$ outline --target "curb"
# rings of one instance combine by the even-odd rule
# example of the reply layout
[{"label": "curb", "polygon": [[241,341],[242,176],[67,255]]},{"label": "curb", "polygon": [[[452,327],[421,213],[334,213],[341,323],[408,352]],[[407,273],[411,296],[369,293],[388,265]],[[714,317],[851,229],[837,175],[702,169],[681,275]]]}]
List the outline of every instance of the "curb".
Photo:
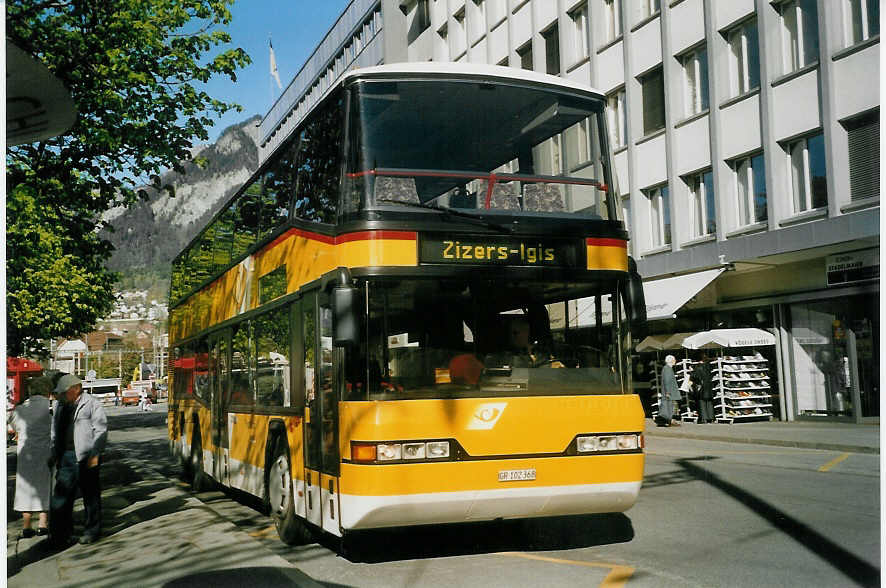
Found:
[{"label": "curb", "polygon": [[690,433],[665,433],[646,429],[643,434],[648,437],[655,437],[712,441],[731,443],[750,444],[809,449],[838,451],[851,453],[880,454],[879,447],[848,445],[836,443],[780,440],[743,437],[728,437]]}]

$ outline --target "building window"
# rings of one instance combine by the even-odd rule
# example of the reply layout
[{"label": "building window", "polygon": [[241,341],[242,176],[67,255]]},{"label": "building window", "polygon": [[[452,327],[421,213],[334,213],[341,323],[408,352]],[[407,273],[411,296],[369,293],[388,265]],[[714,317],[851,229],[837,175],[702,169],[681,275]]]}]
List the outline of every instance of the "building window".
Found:
[{"label": "building window", "polygon": [[625,146],[627,141],[626,114],[626,108],[625,91],[623,88],[607,96],[607,109],[609,133],[613,149],[619,148]]},{"label": "building window", "polygon": [[702,47],[686,55],[682,59],[684,78],[684,100],[686,117],[708,110],[709,105],[708,76],[708,69],[706,48]]},{"label": "building window", "polygon": [[583,5],[570,13],[569,15],[572,22],[572,38],[573,62],[575,63],[587,58],[589,54],[587,40],[587,6]]},{"label": "building window", "polygon": [[656,248],[663,247],[671,243],[671,229],[670,216],[669,193],[667,185],[645,191],[645,194],[649,201],[650,205],[650,224],[652,243],[652,248]]},{"label": "building window", "polygon": [[559,40],[558,27],[554,26],[542,34],[544,39],[545,46],[546,66],[546,73],[553,75],[559,75],[560,71],[560,59]]},{"label": "building window", "polygon": [[873,113],[865,115],[844,123],[847,130],[850,185],[850,196],[853,201],[879,196],[880,190],[880,150],[879,127],[879,109]]},{"label": "building window", "polygon": [[685,178],[689,191],[690,234],[691,238],[697,238],[716,233],[716,213],[712,172],[709,171],[692,175]]},{"label": "building window", "polygon": [[606,29],[606,35],[607,41],[613,41],[622,35],[622,21],[621,23],[622,0],[604,0],[604,6]]},{"label": "building window", "polygon": [[816,0],[791,0],[779,6],[782,24],[784,59],[784,72],[788,73],[819,61],[818,24]]},{"label": "building window", "polygon": [[521,68],[528,70],[533,70],[533,62],[531,42],[529,42],[522,47],[517,49],[517,52],[520,59]]},{"label": "building window", "polygon": [[647,18],[652,16],[660,12],[660,0],[642,0],[642,18]]},{"label": "building window", "polygon": [[870,38],[879,34],[879,0],[844,0],[844,19],[846,46],[850,46]]},{"label": "building window", "polygon": [[429,7],[429,0],[416,0],[411,6],[407,5],[401,5],[401,9],[407,17],[408,22],[407,39],[407,43],[412,43],[429,27],[431,23]]},{"label": "building window", "polygon": [[738,226],[744,226],[755,223],[766,221],[768,217],[764,159],[762,153],[751,157],[742,159],[732,162],[731,167],[734,171]]},{"label": "building window", "polygon": [[790,181],[793,200],[794,212],[798,213],[827,206],[827,193],[825,152],[823,134],[819,134],[790,143],[786,147],[788,162],[790,170]]},{"label": "building window", "polygon": [[758,33],[756,20],[752,20],[731,31],[727,35],[727,39],[730,49],[729,53],[730,73],[730,96],[738,96],[760,86]]},{"label": "building window", "polygon": [[654,71],[640,78],[640,82],[642,87],[643,101],[643,116],[644,134],[647,135],[665,127],[665,109],[663,75],[662,69],[659,68]]}]

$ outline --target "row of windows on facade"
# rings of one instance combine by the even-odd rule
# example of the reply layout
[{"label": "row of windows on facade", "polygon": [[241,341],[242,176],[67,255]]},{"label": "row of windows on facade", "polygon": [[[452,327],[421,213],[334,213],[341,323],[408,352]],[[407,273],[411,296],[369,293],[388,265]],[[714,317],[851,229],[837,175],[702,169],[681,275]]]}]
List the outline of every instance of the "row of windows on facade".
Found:
[{"label": "row of windows on facade", "polygon": [[[690,240],[716,234],[717,225],[716,202],[712,170],[683,177],[688,195],[687,206],[672,207],[669,188],[665,185],[643,191],[649,201],[651,242],[652,249],[668,245],[672,242],[671,219],[671,209],[686,211]],[[826,207],[828,203],[827,191],[824,136],[820,133],[790,143],[785,146],[785,154],[790,171],[789,178],[794,213],[799,214],[807,211]],[[734,200],[732,201],[737,228],[767,221],[767,196],[763,153],[731,161]],[[626,200],[625,219],[629,217]]]},{"label": "row of windows on facade", "polygon": [[[816,0],[790,0],[774,5],[782,22],[783,74],[795,71],[819,60],[818,19]],[[760,86],[759,39],[756,19],[751,18],[723,33],[729,49],[729,98],[740,96]],[[688,117],[706,111],[709,105],[707,48],[702,45],[676,56],[683,70],[683,114]],[[879,0],[843,0],[844,36],[846,45],[850,46],[879,34]],[[658,68],[641,76],[644,136],[665,127],[664,84],[662,69]],[[568,13],[572,23],[569,37],[572,62],[576,63],[588,57],[588,5],[583,3]],[[627,140],[627,119],[625,93],[623,87],[607,96],[612,145],[617,148],[625,145]],[[555,75],[561,74],[561,53],[558,26],[554,25],[542,32],[545,54],[545,72]],[[622,35],[621,0],[603,0],[608,43]],[[535,69],[531,41],[515,49],[522,69]],[[476,7],[474,21],[483,24],[476,29],[484,32],[487,21],[486,1],[471,0]],[[431,25],[426,1],[416,5],[416,22],[420,23],[419,32]],[[641,21],[660,12],[660,0],[642,0]],[[464,39],[465,7],[455,14],[459,39]],[[466,49],[466,41],[454,41],[450,59],[459,59]],[[449,34],[448,23],[437,31],[445,42]],[[504,0],[494,3],[496,16],[501,12]],[[499,65],[510,65],[506,57]],[[487,19],[497,23],[497,16]]]},{"label": "row of windows on facade", "polygon": [[275,155],[263,172],[259,174],[230,201],[207,227],[199,238],[173,263],[171,285],[171,302],[175,303],[192,290],[242,257],[253,247],[271,235],[292,216],[298,219],[314,223],[334,223],[338,204],[343,126],[342,99],[334,99],[312,115]]}]

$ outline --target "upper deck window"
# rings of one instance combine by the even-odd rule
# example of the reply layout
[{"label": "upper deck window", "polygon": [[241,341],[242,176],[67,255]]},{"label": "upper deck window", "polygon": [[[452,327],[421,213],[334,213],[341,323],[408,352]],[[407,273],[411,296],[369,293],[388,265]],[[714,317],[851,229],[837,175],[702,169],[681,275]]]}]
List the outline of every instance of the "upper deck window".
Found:
[{"label": "upper deck window", "polygon": [[[610,171],[599,140],[605,130],[602,118],[603,102],[566,93],[507,84],[449,80],[415,81],[361,81],[352,92],[350,151],[343,209],[347,211],[413,204],[502,212],[582,215],[591,218],[615,218],[615,196],[608,191]],[[588,163],[566,161],[553,166],[551,153],[561,154],[559,146],[572,136],[566,131],[582,123],[590,144],[579,152]],[[571,176],[562,175],[561,170],[574,170]],[[567,158],[576,150],[567,150]]]}]

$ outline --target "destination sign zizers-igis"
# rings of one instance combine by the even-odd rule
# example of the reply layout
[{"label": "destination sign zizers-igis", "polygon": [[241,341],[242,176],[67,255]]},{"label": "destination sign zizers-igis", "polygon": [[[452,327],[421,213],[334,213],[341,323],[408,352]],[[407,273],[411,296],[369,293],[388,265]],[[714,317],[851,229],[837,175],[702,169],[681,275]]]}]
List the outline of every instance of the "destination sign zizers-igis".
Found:
[{"label": "destination sign zizers-igis", "polygon": [[446,238],[422,236],[420,240],[420,263],[430,263],[464,265],[493,265],[561,267],[581,267],[583,260],[579,254],[583,243],[578,240],[558,240],[531,238],[495,237],[479,237],[461,236],[457,238]]}]

